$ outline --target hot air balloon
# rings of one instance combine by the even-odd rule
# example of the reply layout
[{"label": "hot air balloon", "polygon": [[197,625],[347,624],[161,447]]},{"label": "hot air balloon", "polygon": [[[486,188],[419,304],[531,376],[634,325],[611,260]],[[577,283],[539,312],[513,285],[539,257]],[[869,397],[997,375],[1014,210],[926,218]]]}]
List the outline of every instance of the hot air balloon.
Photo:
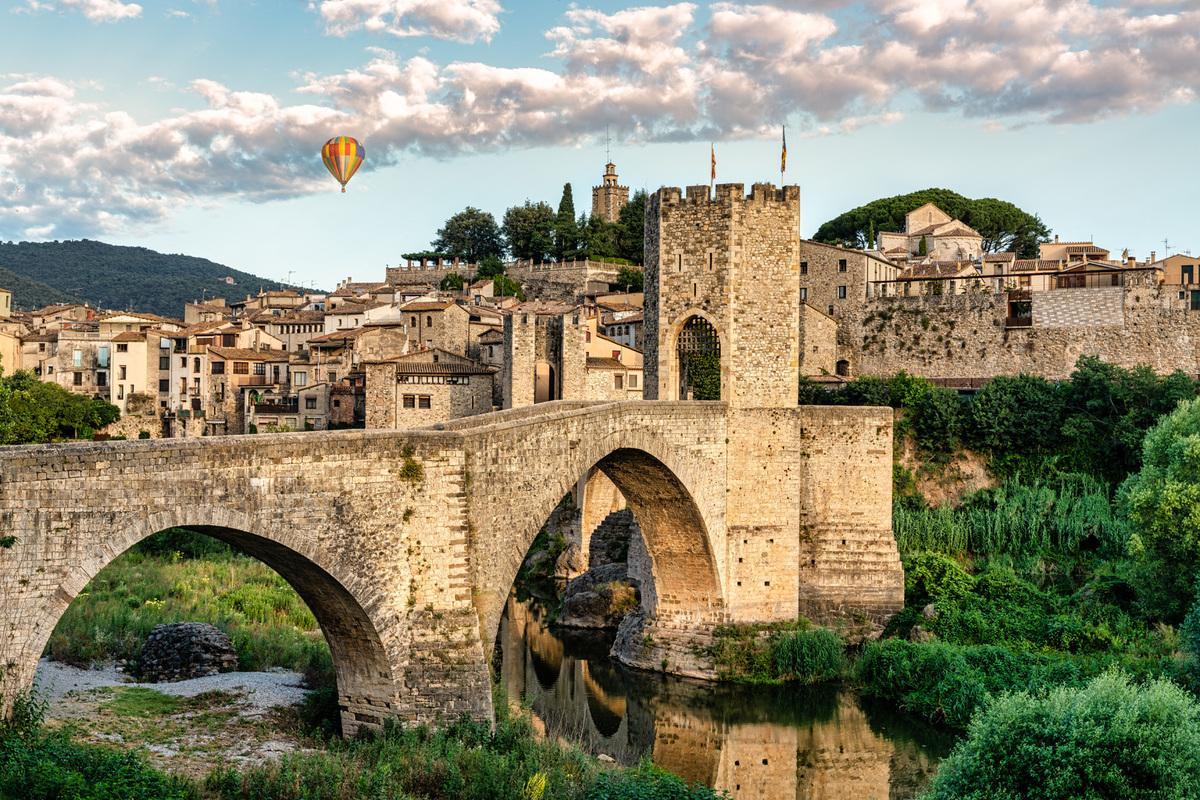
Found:
[{"label": "hot air balloon", "polygon": [[343,193],[345,193],[347,184],[361,165],[365,157],[365,151],[361,144],[354,138],[345,136],[336,136],[327,141],[322,148],[321,153],[324,164],[333,177],[341,184]]}]

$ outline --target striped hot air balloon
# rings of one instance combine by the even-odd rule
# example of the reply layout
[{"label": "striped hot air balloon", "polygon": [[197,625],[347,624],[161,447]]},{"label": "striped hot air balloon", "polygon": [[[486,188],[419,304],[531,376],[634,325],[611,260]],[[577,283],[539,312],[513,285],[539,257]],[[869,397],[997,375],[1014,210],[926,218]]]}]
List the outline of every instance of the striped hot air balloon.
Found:
[{"label": "striped hot air balloon", "polygon": [[341,184],[343,194],[346,190],[346,186],[365,159],[365,150],[356,139],[346,136],[336,136],[327,141],[322,148],[321,153],[324,164],[333,177]]}]

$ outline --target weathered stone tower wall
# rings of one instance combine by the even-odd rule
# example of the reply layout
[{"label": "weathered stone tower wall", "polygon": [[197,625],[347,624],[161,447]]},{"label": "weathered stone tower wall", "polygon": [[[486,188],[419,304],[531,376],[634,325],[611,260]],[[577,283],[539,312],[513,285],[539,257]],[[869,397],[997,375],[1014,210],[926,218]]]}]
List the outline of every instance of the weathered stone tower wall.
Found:
[{"label": "weathered stone tower wall", "polygon": [[689,186],[684,197],[678,188],[662,188],[648,200],[646,215],[646,318],[646,399],[680,399],[676,344],[681,329],[691,317],[701,316],[716,328],[721,344],[721,397],[735,407],[787,407],[795,404],[799,362],[799,343],[795,335],[801,323],[798,281],[800,237],[799,188],[756,184],[748,197],[740,184],[720,184],[713,199],[707,186]]},{"label": "weathered stone tower wall", "polygon": [[534,401],[534,372],[536,329],[536,315],[517,313],[506,316],[504,320],[504,342],[505,356],[501,372],[502,396],[503,408],[516,408],[533,405]]}]

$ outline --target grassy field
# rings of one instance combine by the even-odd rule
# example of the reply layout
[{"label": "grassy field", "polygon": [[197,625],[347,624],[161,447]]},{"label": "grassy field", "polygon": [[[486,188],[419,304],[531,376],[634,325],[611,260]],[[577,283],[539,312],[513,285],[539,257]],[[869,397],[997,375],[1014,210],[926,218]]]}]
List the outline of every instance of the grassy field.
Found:
[{"label": "grassy field", "polygon": [[152,538],[118,558],[100,572],[70,606],[48,641],[47,655],[56,660],[82,666],[105,661],[125,661],[134,673],[143,641],[156,624],[184,621],[208,622],[226,631],[237,651],[241,670],[281,667],[303,672],[314,685],[332,685],[332,663],[329,649],[312,614],[292,588],[279,575],[259,561],[240,555],[220,542],[197,534],[170,530]]}]

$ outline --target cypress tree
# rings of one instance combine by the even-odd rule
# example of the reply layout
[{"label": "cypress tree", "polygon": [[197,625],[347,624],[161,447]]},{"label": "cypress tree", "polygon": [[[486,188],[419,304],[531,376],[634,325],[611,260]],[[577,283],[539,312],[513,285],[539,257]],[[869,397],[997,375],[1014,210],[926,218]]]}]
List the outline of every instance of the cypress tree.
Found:
[{"label": "cypress tree", "polygon": [[578,247],[579,233],[576,221],[571,184],[565,182],[557,213],[555,227],[555,233],[556,255],[559,261],[575,256]]}]

